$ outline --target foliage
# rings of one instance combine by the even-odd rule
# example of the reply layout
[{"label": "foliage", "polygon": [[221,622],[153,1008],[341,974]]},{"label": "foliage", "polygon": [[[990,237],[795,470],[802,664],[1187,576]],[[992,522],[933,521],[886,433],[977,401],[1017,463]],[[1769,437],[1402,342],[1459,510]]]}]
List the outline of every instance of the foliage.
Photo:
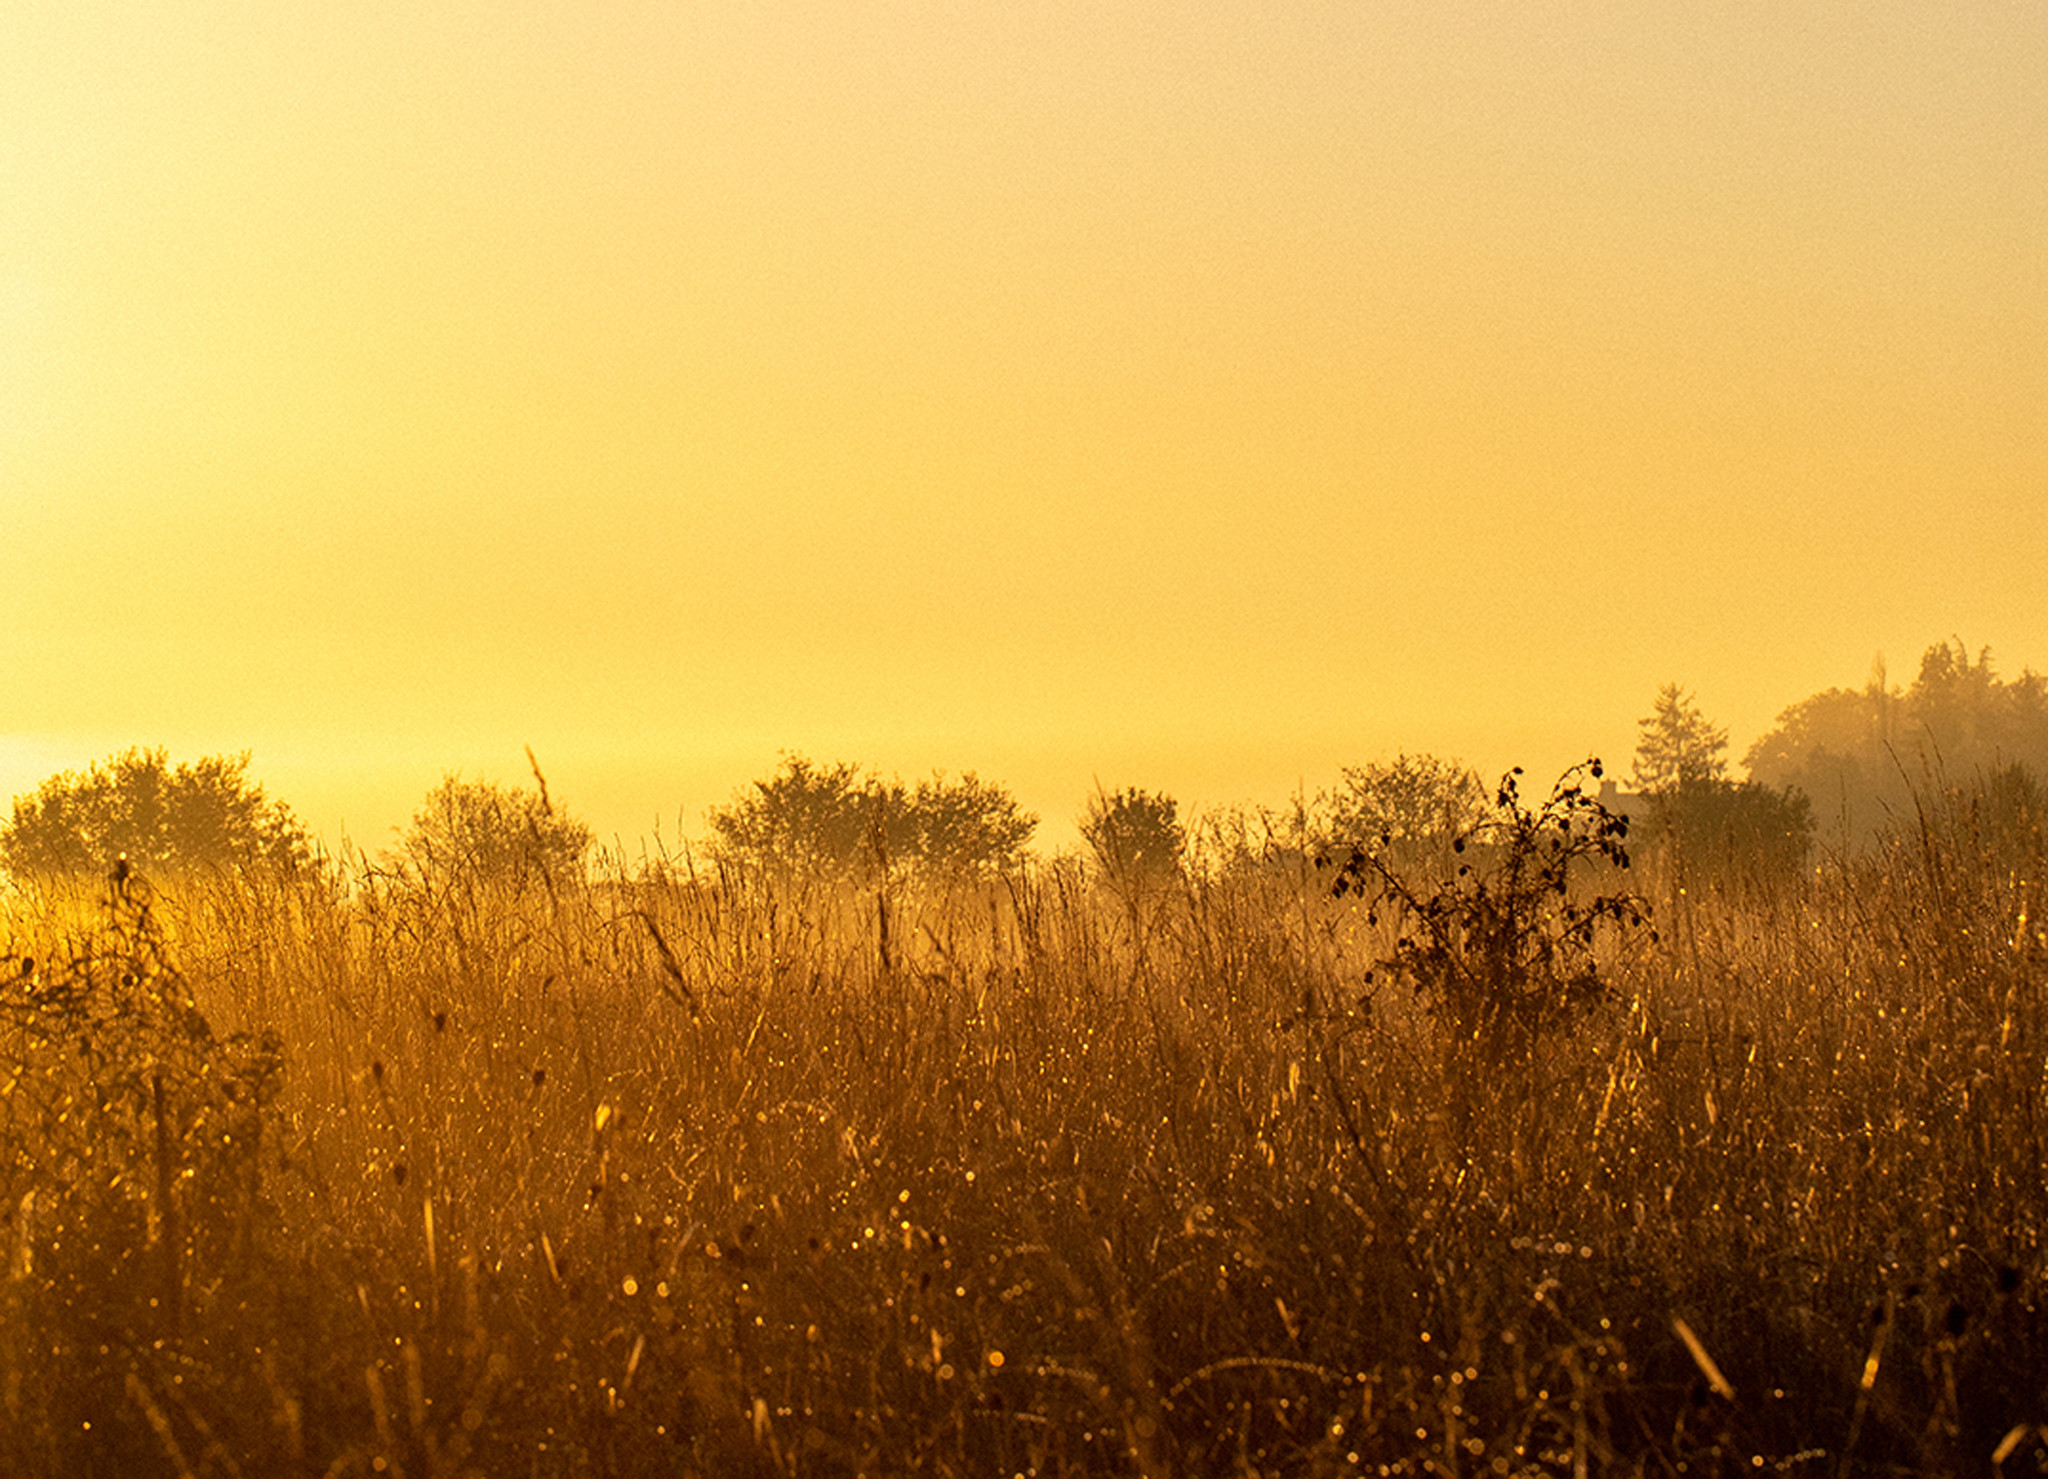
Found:
[{"label": "foliage", "polygon": [[1728,744],[1727,730],[1711,725],[1696,703],[1674,682],[1659,690],[1651,714],[1639,721],[1640,736],[1631,776],[1638,791],[1655,794],[1691,784],[1721,781],[1727,768],[1721,754]]},{"label": "foliage", "polygon": [[1787,882],[1803,872],[1811,852],[1816,826],[1809,797],[1795,789],[1775,790],[1752,781],[1699,778],[1682,782],[1650,794],[1639,840],[1692,880],[1714,879],[1726,883]]},{"label": "foliage", "polygon": [[208,757],[170,767],[165,751],[134,748],[77,772],[67,772],[46,780],[32,795],[15,798],[10,819],[0,826],[0,860],[17,878],[105,874],[124,856],[130,867],[160,876],[263,864],[289,867],[304,863],[312,853],[306,830],[284,804],[271,801],[247,778],[248,754]]},{"label": "foliage", "polygon": [[727,854],[792,872],[833,876],[848,870],[864,853],[890,852],[907,839],[901,826],[902,795],[846,761],[822,767],[799,755],[789,755],[775,775],[735,797],[730,807],[712,809],[709,818],[716,844]]},{"label": "foliage", "polygon": [[917,858],[929,869],[953,876],[1014,868],[1021,864],[1025,847],[1036,826],[1036,818],[1022,810],[1006,789],[978,779],[971,771],[950,782],[942,775],[919,781],[910,796],[909,806],[915,829]]},{"label": "foliage", "polygon": [[2037,776],[2048,776],[2048,679],[2028,670],[2012,681],[1997,678],[1988,648],[1973,656],[1958,640],[1926,649],[1913,685],[1904,689],[1888,684],[1880,662],[1863,690],[1829,689],[1790,706],[1744,757],[1751,778],[1776,790],[1795,786],[1811,798],[1823,830],[1864,845],[1872,842],[1886,823],[1912,816],[1914,792],[1933,791],[2017,764]]},{"label": "foliage", "polygon": [[790,873],[833,879],[863,868],[887,869],[899,862],[953,875],[1015,867],[1036,823],[1003,787],[980,781],[972,772],[950,781],[939,773],[909,789],[899,781],[885,781],[845,761],[825,767],[791,754],[776,774],[737,796],[729,807],[714,809],[709,818],[718,848],[726,855]]},{"label": "foliage", "polygon": [[1441,1022],[1455,1048],[1477,1047],[1490,1060],[1524,1056],[1545,1034],[1611,997],[1600,952],[1608,933],[1645,923],[1641,901],[1626,892],[1582,892],[1574,884],[1589,863],[1626,869],[1628,820],[1607,810],[1580,777],[1600,778],[1602,765],[1595,759],[1565,774],[1539,808],[1522,802],[1515,770],[1503,778],[1490,813],[1452,843],[1460,861],[1453,876],[1428,883],[1409,879],[1380,850],[1360,846],[1342,866],[1333,891],[1365,897],[1375,923],[1385,920],[1394,938],[1378,969],[1414,990]]},{"label": "foliage", "polygon": [[556,809],[543,788],[537,791],[464,780],[450,774],[425,800],[390,858],[401,875],[430,887],[444,887],[452,882],[487,883],[513,887],[548,886],[580,880],[593,839],[588,827]]},{"label": "foliage", "polygon": [[1178,804],[1172,797],[1134,787],[1092,796],[1077,826],[1103,875],[1114,883],[1133,884],[1170,878],[1178,871],[1186,845],[1186,832],[1178,817]]},{"label": "foliage", "polygon": [[[36,1382],[44,1413],[9,1409],[9,1438],[19,1438],[36,1415],[53,1418],[57,1437],[91,1452],[93,1426],[106,1420],[110,1392],[176,1384],[179,1355],[194,1330],[221,1330],[275,1281],[274,1104],[283,1086],[283,1044],[273,1032],[249,1029],[217,1034],[173,960],[145,889],[118,889],[104,902],[102,919],[85,930],[17,919],[0,989],[0,1029],[9,1045],[0,1108],[0,1206],[6,1207],[12,1274],[0,1289],[0,1323],[34,1335],[0,1355],[0,1378],[12,1392]],[[0,1465],[30,1473],[13,1442],[0,1438]],[[93,1466],[57,1463],[55,1472],[99,1471]]]},{"label": "foliage", "polygon": [[1433,756],[1400,754],[1394,760],[1343,769],[1342,783],[1333,801],[1332,840],[1340,848],[1368,845],[1444,841],[1470,832],[1486,815],[1488,795],[1476,771],[1458,762]]},{"label": "foliage", "polygon": [[1928,648],[1909,694],[1906,719],[1949,764],[1983,765],[1994,757],[2016,762],[2038,762],[2048,747],[2048,678],[2030,671],[2007,683],[1996,678],[1988,647],[1981,649],[1973,661],[1960,639]]}]

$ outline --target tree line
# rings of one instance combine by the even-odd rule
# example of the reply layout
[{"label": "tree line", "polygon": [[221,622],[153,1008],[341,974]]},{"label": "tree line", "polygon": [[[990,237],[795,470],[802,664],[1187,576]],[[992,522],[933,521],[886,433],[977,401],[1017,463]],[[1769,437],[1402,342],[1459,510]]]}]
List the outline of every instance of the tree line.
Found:
[{"label": "tree line", "polygon": [[[1880,663],[1862,689],[1831,688],[1791,705],[1743,757],[1744,778],[1729,775],[1726,735],[1676,682],[1663,686],[1640,725],[1629,794],[1609,793],[1636,825],[1636,845],[1778,874],[1804,866],[1818,838],[1848,851],[1910,818],[1926,798],[1967,789],[1985,815],[1985,837],[2026,830],[2048,805],[2048,680],[2031,671],[2001,680],[1986,649],[1973,655],[1958,641],[1929,647],[1910,686],[1890,685]],[[904,782],[857,766],[785,755],[775,771],[709,812],[706,845],[715,861],[795,876],[987,878],[1023,863],[1039,821],[1004,787],[970,773]],[[16,880],[137,870],[153,877],[320,865],[319,848],[296,814],[249,779],[247,753],[171,764],[164,749],[135,748],[50,780],[15,801],[0,829],[0,866]],[[1190,823],[1172,796],[1136,787],[1097,791],[1076,820],[1089,860],[1104,878],[1137,883],[1176,875],[1198,853],[1211,865],[1336,858],[1361,846],[1399,849],[1438,846],[1477,832],[1497,800],[1477,772],[1457,760],[1407,753],[1342,770],[1336,786],[1277,813],[1218,812]],[[589,829],[552,803],[536,767],[536,791],[447,776],[375,866],[417,882],[463,875],[553,883],[582,876],[595,841]]]}]

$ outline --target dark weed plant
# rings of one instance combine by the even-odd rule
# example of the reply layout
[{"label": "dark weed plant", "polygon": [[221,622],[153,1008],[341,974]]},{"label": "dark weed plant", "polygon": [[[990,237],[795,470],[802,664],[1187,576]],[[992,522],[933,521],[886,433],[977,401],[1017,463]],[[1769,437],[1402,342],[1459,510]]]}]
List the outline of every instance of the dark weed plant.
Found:
[{"label": "dark weed plant", "polygon": [[2041,1237],[2048,1222],[2040,841],[2024,806],[1941,799],[1883,852],[1755,890],[1695,893],[1682,931],[1639,928],[1618,867],[1621,836],[1572,775],[1540,806],[1510,788],[1462,851],[1383,848],[1333,893],[1303,824],[1219,829],[1148,896],[1145,926],[1072,860],[974,877],[817,880],[736,864],[514,874],[359,867],[332,885],[225,874],[68,913],[28,892],[8,897],[4,993],[7,1262],[0,1327],[0,1466],[23,1475],[1521,1475],[2017,1472],[2048,1413]]},{"label": "dark weed plant", "polygon": [[1393,938],[1378,967],[1385,978],[1413,990],[1439,1022],[1457,1052],[1475,1051],[1490,1063],[1527,1057],[1547,1034],[1558,1032],[1618,995],[1609,974],[1611,937],[1646,926],[1646,906],[1636,895],[1613,886],[1620,870],[1628,869],[1627,817],[1609,811],[1583,784],[1603,774],[1598,759],[1567,772],[1540,807],[1522,801],[1517,769],[1503,777],[1490,811],[1451,839],[1449,876],[1416,876],[1417,870],[1393,854],[1393,838],[1356,846],[1339,869],[1332,893],[1364,899],[1373,923],[1386,922]]},{"label": "dark weed plant", "polygon": [[8,1228],[9,1273],[1,1306],[14,1337],[1,1345],[8,1417],[0,1442],[13,1472],[109,1472],[136,1420],[158,1421],[172,1388],[231,1379],[207,1363],[217,1334],[236,1325],[269,1273],[272,1109],[283,1082],[283,1044],[267,1031],[216,1033],[170,955],[148,882],[121,863],[92,919],[15,939],[0,997],[0,1197]]}]

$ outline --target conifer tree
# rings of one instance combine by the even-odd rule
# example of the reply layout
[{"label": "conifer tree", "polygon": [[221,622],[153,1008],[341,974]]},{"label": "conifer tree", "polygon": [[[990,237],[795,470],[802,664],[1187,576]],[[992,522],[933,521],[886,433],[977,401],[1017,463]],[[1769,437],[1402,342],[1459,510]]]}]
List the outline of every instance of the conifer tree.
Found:
[{"label": "conifer tree", "polygon": [[1651,714],[1638,722],[1641,733],[1631,776],[1637,789],[1648,794],[1666,792],[1685,784],[1725,779],[1726,765],[1721,753],[1728,745],[1727,730],[1712,725],[1689,695],[1675,681],[1660,689]]}]

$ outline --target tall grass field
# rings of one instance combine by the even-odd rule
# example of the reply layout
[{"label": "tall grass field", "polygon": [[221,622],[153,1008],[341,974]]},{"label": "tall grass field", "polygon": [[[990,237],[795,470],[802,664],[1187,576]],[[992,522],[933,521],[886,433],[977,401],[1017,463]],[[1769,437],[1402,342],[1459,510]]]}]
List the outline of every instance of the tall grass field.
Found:
[{"label": "tall grass field", "polygon": [[[991,876],[880,872],[836,881],[669,857],[572,876],[499,865],[403,876],[357,865],[13,886],[0,908],[0,1474],[73,1476],[1082,1475],[1994,1474],[2035,1471],[2048,1424],[2048,965],[2041,832],[1989,839],[1967,797],[1932,801],[1875,849],[1768,877],[1667,853],[1619,869],[1570,813],[1505,849],[1328,861],[1277,846],[1111,882],[1067,859]],[[1562,888],[1540,871],[1570,852]]]}]

